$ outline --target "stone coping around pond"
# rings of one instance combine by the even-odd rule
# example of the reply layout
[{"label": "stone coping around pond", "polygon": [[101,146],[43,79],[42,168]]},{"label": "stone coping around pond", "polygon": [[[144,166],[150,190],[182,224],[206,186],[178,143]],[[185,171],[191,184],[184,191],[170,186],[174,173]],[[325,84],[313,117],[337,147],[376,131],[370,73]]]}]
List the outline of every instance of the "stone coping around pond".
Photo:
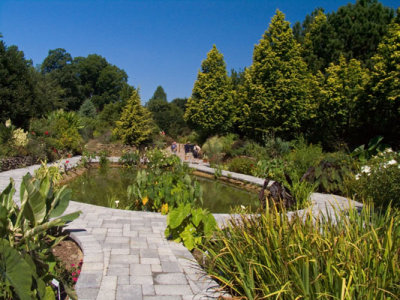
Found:
[{"label": "stone coping around pond", "polygon": [[[84,255],[84,262],[80,276],[76,285],[76,289],[79,299],[141,299],[145,300],[158,299],[180,299],[180,300],[216,298],[222,294],[216,291],[219,287],[216,282],[209,278],[195,261],[191,253],[182,245],[165,239],[164,232],[166,225],[166,217],[158,213],[120,210],[71,201],[66,213],[81,210],[82,214],[79,218],[68,224],[66,228],[70,235],[80,246]],[[304,210],[287,213],[291,215],[311,210],[317,214],[334,213],[335,208],[346,209],[353,206],[361,210],[362,204],[340,196],[315,193],[311,195],[313,206]],[[6,171],[0,173],[0,190],[4,190],[9,183],[9,178],[14,178],[17,191],[13,199],[19,204],[19,189],[22,178],[28,171],[32,174],[41,165],[34,165],[29,167]],[[227,171],[221,171],[224,176],[262,186],[264,180],[256,177]],[[213,214],[220,225],[226,224],[230,218],[238,216],[226,214]],[[190,167],[202,172],[214,174],[215,170],[206,166],[197,164],[189,164]],[[59,161],[62,165],[68,160],[71,167],[76,166],[80,159],[80,155]],[[110,162],[118,162],[119,157],[110,157]]]}]

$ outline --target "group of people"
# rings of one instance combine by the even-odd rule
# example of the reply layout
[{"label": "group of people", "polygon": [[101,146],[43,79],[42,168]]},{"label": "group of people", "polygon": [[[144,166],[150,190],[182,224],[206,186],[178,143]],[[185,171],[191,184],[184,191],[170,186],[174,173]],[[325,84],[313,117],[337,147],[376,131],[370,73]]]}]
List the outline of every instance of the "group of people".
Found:
[{"label": "group of people", "polygon": [[[195,144],[195,145],[188,143],[187,142],[184,146],[185,154],[186,155],[190,152],[192,152],[194,158],[199,158],[201,154],[201,149],[199,145]],[[171,149],[172,153],[176,154],[177,150],[177,143],[174,141],[171,145]]]}]

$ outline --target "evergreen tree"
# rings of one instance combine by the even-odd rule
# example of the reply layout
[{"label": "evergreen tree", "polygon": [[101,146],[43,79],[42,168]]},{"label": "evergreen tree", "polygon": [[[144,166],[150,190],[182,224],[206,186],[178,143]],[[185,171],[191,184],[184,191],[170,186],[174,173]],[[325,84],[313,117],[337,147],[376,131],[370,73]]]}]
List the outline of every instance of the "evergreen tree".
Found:
[{"label": "evergreen tree", "polygon": [[308,130],[307,125],[315,115],[315,106],[312,102],[313,76],[307,71],[307,67],[300,54],[300,45],[296,42],[289,24],[285,19],[284,14],[278,10],[273,18],[268,29],[263,36],[259,44],[255,46],[253,54],[253,62],[250,68],[246,70],[244,86],[240,94],[241,102],[241,123],[240,127],[243,133],[260,140],[265,133],[272,131],[287,138],[291,138],[300,133]]},{"label": "evergreen tree", "polygon": [[[313,46],[313,50],[312,54],[316,56],[321,66],[320,71],[329,66],[331,62],[338,63],[341,56],[343,56],[348,60],[355,58],[370,66],[370,59],[375,53],[378,45],[385,34],[388,26],[393,18],[394,13],[393,9],[384,6],[376,0],[357,0],[355,4],[350,3],[345,6],[341,6],[336,12],[328,13],[326,22],[320,23],[321,19],[317,21],[318,27],[313,29],[313,31],[309,37]],[[307,16],[304,23],[305,27],[303,33],[305,36],[309,30],[309,26],[318,15],[314,13],[314,16]],[[313,57],[306,58],[307,62],[313,61]],[[299,30],[297,25],[296,30]]]},{"label": "evergreen tree", "polygon": [[127,144],[132,145],[138,146],[149,140],[151,134],[153,130],[153,123],[150,112],[146,108],[142,106],[139,94],[135,89],[122,112],[120,120],[116,122],[116,128],[114,129],[114,133],[117,137],[121,138],[123,142]]},{"label": "evergreen tree", "polygon": [[365,90],[369,81],[370,77],[368,70],[362,66],[360,61],[352,59],[348,62],[344,57],[341,57],[338,64],[331,64],[326,70],[325,76],[320,76],[323,82],[321,89],[321,97],[318,112],[317,125],[319,137],[326,147],[336,146],[339,141],[356,144],[360,143],[365,135],[362,131],[362,126],[364,121],[361,113],[365,100]]},{"label": "evergreen tree", "polygon": [[195,81],[191,97],[189,98],[186,106],[185,119],[190,127],[197,130],[207,136],[214,134],[219,134],[228,132],[233,125],[235,109],[231,93],[230,81],[227,74],[226,67],[223,57],[214,44],[213,47],[208,53],[207,58],[202,62],[201,69],[198,73],[197,80]]},{"label": "evergreen tree", "polygon": [[96,115],[96,108],[93,103],[90,99],[86,99],[81,106],[79,110],[79,114],[82,116],[90,118],[94,118]]},{"label": "evergreen tree", "polygon": [[[369,114],[371,117],[369,130],[375,134],[379,134],[385,136],[387,142],[394,142],[399,144],[400,120],[400,19],[398,16],[388,28],[388,31],[378,48],[377,53],[372,59],[373,63],[371,85],[371,95],[369,103]],[[397,15],[400,16],[400,7],[397,11]]]},{"label": "evergreen tree", "polygon": [[149,102],[156,99],[159,99],[165,102],[167,102],[167,96],[163,88],[161,87],[163,86],[158,86],[155,91],[152,97],[149,101]]}]

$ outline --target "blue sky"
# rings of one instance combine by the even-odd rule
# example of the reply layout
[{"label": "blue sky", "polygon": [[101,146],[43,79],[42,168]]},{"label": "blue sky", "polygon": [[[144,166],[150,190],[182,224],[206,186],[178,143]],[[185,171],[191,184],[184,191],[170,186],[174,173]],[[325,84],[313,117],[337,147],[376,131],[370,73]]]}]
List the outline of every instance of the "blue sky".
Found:
[{"label": "blue sky", "polygon": [[[258,42],[268,25],[277,8],[283,11],[290,22],[303,21],[304,17],[317,7],[324,7],[326,12],[330,12],[349,2],[345,0],[327,1],[272,0],[266,1],[252,0],[200,1],[180,0],[136,1],[54,0],[50,1],[38,0],[0,0],[0,30],[7,45],[16,45],[25,53],[25,57],[33,60],[34,65],[41,63],[50,49],[64,48],[74,57],[95,53],[103,56],[111,63],[125,70],[129,77],[128,82],[136,87],[140,87],[142,102],[146,102],[152,95],[158,85],[162,85],[166,92],[169,100],[179,97],[189,97],[201,63],[214,43],[223,54],[228,68],[240,69],[251,64],[253,48]],[[399,4],[398,0],[383,0],[382,4],[396,8]]]}]

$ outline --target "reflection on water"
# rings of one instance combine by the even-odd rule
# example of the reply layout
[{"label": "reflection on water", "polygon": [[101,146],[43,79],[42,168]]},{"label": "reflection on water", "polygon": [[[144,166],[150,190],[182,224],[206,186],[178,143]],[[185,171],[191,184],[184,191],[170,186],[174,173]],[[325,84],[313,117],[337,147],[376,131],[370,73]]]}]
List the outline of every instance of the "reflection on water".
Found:
[{"label": "reflection on water", "polygon": [[[114,202],[118,200],[122,209],[126,204],[127,200],[126,193],[127,188],[134,180],[136,176],[136,170],[132,169],[116,168],[112,168],[105,172],[100,172],[99,169],[92,169],[88,171],[68,184],[73,191],[73,198],[75,201],[108,207],[110,201]],[[203,189],[203,207],[215,213],[229,213],[233,207],[241,206],[251,207],[253,211],[258,207],[258,199],[257,195],[231,185],[225,184],[218,181],[208,179],[200,177],[196,177]]]}]

